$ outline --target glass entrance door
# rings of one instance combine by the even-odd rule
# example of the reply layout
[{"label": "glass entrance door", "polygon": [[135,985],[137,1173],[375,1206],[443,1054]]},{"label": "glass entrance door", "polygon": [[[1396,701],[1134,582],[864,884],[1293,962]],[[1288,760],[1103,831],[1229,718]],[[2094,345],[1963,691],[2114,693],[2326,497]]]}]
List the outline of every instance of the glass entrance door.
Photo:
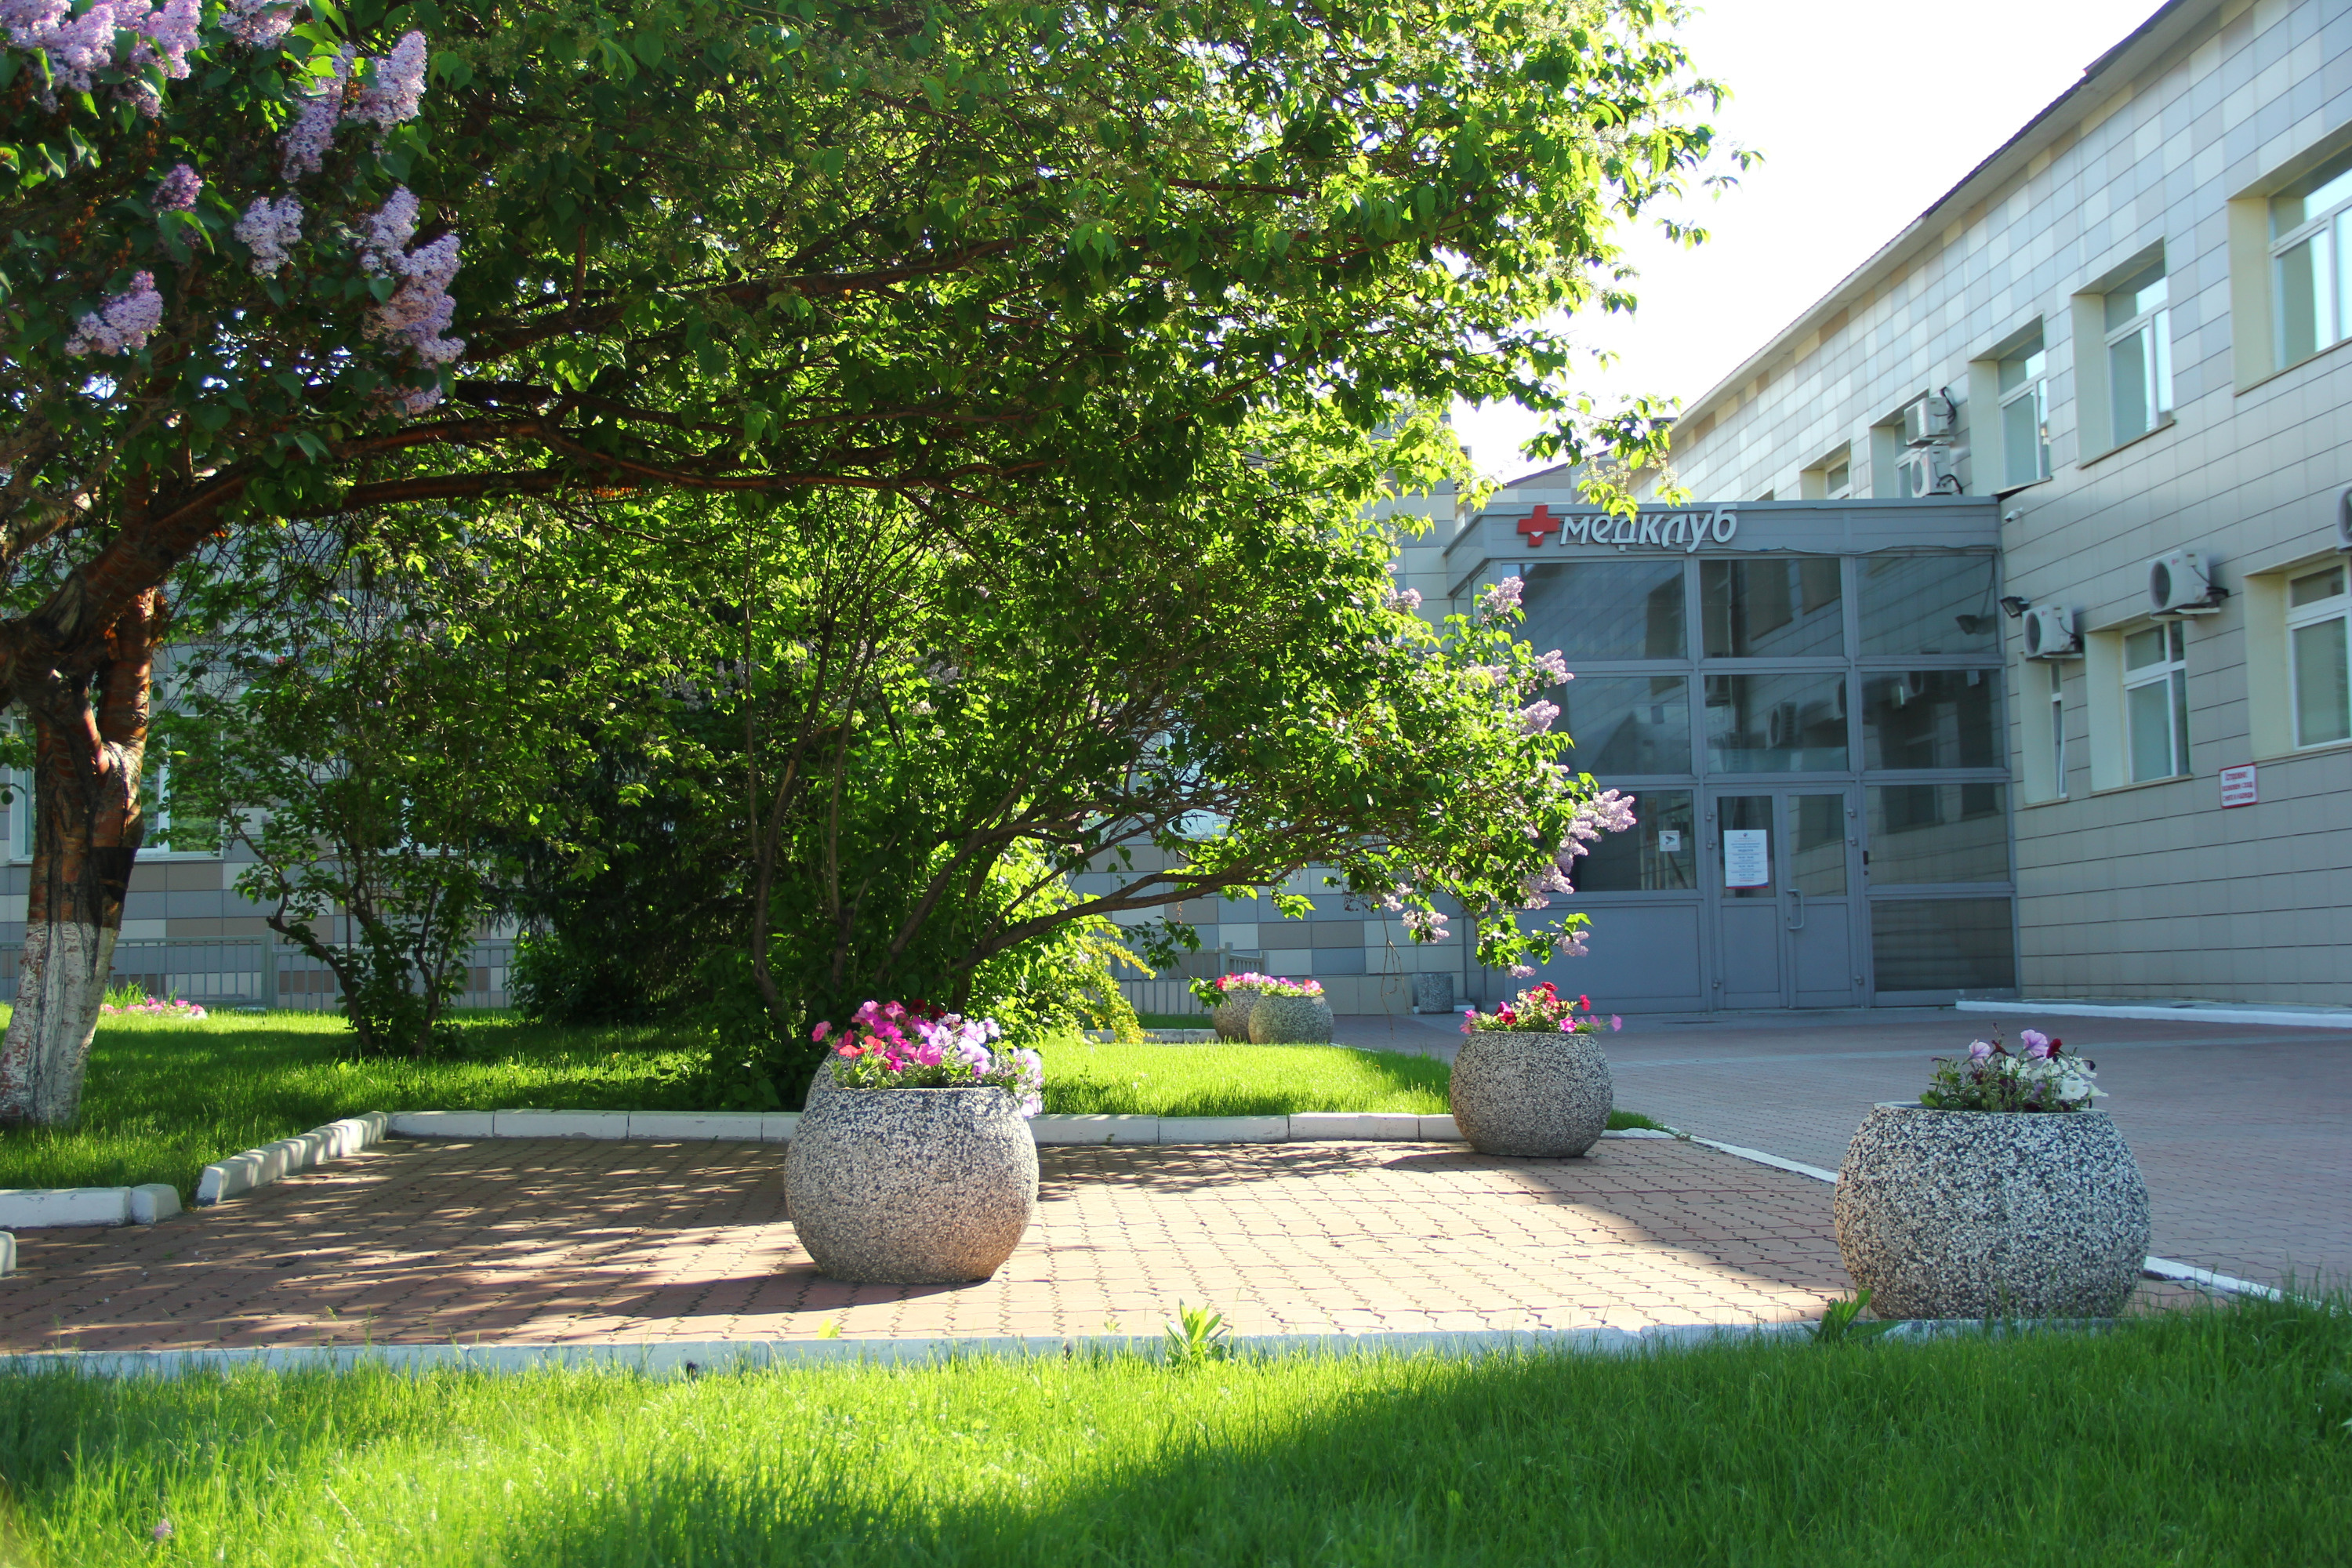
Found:
[{"label": "glass entrance door", "polygon": [[1712,989],[1716,1007],[1729,1009],[1856,1006],[1864,1000],[1859,956],[1859,831],[1852,789],[1795,786],[1784,790],[1717,792],[1709,800],[1707,877],[1715,919]]}]

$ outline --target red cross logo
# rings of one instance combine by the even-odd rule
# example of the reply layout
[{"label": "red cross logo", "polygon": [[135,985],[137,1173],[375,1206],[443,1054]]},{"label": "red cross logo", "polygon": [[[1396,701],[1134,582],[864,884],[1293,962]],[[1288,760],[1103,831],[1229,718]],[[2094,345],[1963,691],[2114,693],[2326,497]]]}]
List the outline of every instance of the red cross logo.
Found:
[{"label": "red cross logo", "polygon": [[1550,514],[1547,505],[1538,504],[1532,512],[1518,524],[1516,531],[1526,538],[1531,547],[1541,546],[1547,535],[1560,529],[1561,520]]}]

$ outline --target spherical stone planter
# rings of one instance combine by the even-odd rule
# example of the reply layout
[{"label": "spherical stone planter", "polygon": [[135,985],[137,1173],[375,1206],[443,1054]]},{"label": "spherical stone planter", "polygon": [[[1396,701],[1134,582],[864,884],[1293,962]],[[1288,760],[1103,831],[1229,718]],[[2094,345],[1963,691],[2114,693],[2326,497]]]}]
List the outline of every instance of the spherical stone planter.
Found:
[{"label": "spherical stone planter", "polygon": [[1883,1320],[2111,1316],[2121,1310],[2144,1266],[2150,1233],[2149,1196],[2129,1148],[2107,1114],[2094,1110],[2042,1113],[1936,1110],[1913,1103],[1880,1103],[1855,1132],[1839,1173],[1833,1205],[1837,1238],[1848,1274],[1872,1293],[1871,1310]]},{"label": "spherical stone planter", "polygon": [[1015,1250],[1035,1209],[1039,1167],[1034,1139],[1013,1094],[992,1088],[937,1089],[835,1089],[804,1110],[787,1148],[785,1175],[791,1218],[802,1244],[825,1277],[847,1282],[917,1285],[974,1281],[990,1278]]},{"label": "spherical stone planter", "polygon": [[1333,1036],[1333,1016],[1327,1001],[1322,996],[1291,996],[1262,994],[1248,1016],[1248,1039],[1256,1044],[1328,1043]]},{"label": "spherical stone planter", "polygon": [[1221,1039],[1246,1042],[1251,1038],[1249,1022],[1251,1014],[1262,994],[1254,989],[1225,992],[1212,1014],[1212,1024]]},{"label": "spherical stone planter", "polygon": [[1465,1037],[1453,1066],[1448,1096],[1458,1131],[1479,1152],[1491,1155],[1570,1157],[1586,1154],[1605,1130],[1613,1103],[1613,1082],[1605,1053],[1596,1037],[1567,1033],[1475,1031]]}]

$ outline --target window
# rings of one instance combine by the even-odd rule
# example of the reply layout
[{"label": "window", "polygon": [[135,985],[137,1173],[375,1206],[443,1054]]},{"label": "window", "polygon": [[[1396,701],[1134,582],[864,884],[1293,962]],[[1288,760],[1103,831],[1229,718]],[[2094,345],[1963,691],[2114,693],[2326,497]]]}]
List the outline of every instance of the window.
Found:
[{"label": "window", "polygon": [[1626,832],[1602,835],[1586,857],[1577,858],[1570,873],[1578,892],[1689,891],[1696,887],[1693,793],[1686,790],[1634,790],[1636,826]]},{"label": "window", "polygon": [[2184,626],[2176,620],[2128,634],[2124,637],[2125,712],[2131,781],[2137,783],[2183,775],[2189,772]]},{"label": "window", "polygon": [[2346,565],[2336,563],[2289,579],[2287,625],[2294,745],[2305,748],[2352,739],[2352,666],[2347,666],[2347,613],[2352,613],[2352,595],[2347,595]]},{"label": "window", "polygon": [[1586,675],[1547,694],[1564,710],[1555,727],[1574,738],[1569,763],[1577,770],[1601,774],[1686,774],[1692,770],[1688,680],[1682,675]]},{"label": "window", "polygon": [[1865,767],[1874,770],[1914,770],[2003,767],[1996,698],[2000,680],[1997,670],[1968,669],[1872,673],[1863,676],[1863,739]]},{"label": "window", "polygon": [[2001,435],[2003,488],[2020,487],[2050,478],[2046,355],[2038,326],[2029,340],[1996,361],[1996,381]]},{"label": "window", "polygon": [[2277,361],[2282,367],[2311,355],[2352,334],[2352,321],[2347,321],[2347,268],[2352,266],[2352,154],[2337,159],[2269,200],[2268,208]]},{"label": "window", "polygon": [[1849,766],[1846,680],[1841,673],[1708,676],[1704,683],[1707,770],[1717,773],[1844,772]]},{"label": "window", "polygon": [[1859,627],[1864,657],[1927,655],[1998,655],[2000,649],[1993,557],[1989,553],[1938,552],[1906,555],[1875,554],[1860,561]]},{"label": "window", "polygon": [[2010,879],[2008,821],[2000,784],[1946,783],[1870,786],[1866,789],[1870,850],[1866,873],[1873,886],[2004,882]]},{"label": "window", "polygon": [[1824,499],[1834,500],[1851,499],[1852,486],[1850,463],[1841,459],[1823,472]]},{"label": "window", "polygon": [[1686,658],[1684,563],[1680,561],[1633,560],[1541,563],[1528,570],[1524,602],[1527,619],[1518,635],[1541,650],[1557,647],[1574,668],[1592,660],[1681,659]]},{"label": "window", "polygon": [[1704,655],[1708,658],[1840,657],[1845,652],[1842,560],[1836,556],[1809,556],[1700,563]]},{"label": "window", "polygon": [[2159,426],[2172,407],[2168,281],[2161,258],[2105,294],[2104,302],[2108,390],[2110,401],[2110,445],[2120,445]]},{"label": "window", "polygon": [[2064,796],[2067,789],[2064,734],[2063,680],[2063,670],[2058,663],[2052,661],[2046,665],[2048,672],[2048,776],[2046,780],[2047,798],[2055,799]]}]

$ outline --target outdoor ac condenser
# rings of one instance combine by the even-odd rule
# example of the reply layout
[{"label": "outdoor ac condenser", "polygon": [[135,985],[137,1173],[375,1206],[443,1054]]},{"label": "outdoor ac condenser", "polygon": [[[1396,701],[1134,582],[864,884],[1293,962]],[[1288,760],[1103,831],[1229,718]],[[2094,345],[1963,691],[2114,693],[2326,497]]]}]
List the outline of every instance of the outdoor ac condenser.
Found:
[{"label": "outdoor ac condenser", "polygon": [[2034,605],[2026,611],[2023,620],[2025,657],[2035,659],[2058,659],[2080,657],[2081,644],[2074,611],[2060,605]]},{"label": "outdoor ac condenser", "polygon": [[2169,552],[2148,563],[2149,598],[2153,613],[2160,616],[2179,616],[2217,613],[2226,594],[2213,584],[2209,563],[2200,552],[2182,550]]}]

